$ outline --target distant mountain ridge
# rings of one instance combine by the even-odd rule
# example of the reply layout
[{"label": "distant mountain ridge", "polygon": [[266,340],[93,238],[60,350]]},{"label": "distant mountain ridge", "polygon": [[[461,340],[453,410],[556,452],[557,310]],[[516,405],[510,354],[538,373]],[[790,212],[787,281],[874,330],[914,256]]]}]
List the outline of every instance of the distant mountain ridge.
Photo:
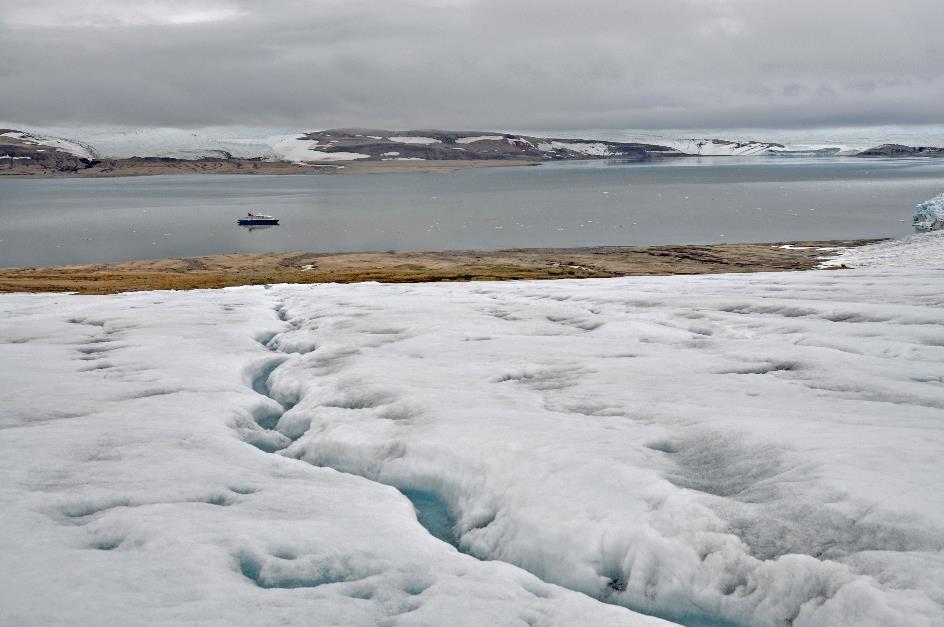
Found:
[{"label": "distant mountain ridge", "polygon": [[[491,131],[335,129],[252,138],[214,139],[204,147],[199,144],[168,141],[149,146],[146,133],[141,134],[141,155],[123,157],[105,155],[88,142],[14,129],[0,129],[0,174],[77,172],[94,167],[104,171],[116,173],[130,165],[209,164],[213,167],[199,169],[235,171],[248,164],[258,171],[260,163],[308,166],[339,167],[338,162],[365,161],[477,161],[490,160],[531,162],[600,159],[636,161],[697,156],[788,156],[821,157],[840,154],[840,148],[792,149],[780,143],[757,141],[732,141],[721,139],[689,139],[667,140],[658,143],[571,138],[543,137]],[[944,148],[883,144],[866,150],[847,154],[866,157],[944,157]]]}]

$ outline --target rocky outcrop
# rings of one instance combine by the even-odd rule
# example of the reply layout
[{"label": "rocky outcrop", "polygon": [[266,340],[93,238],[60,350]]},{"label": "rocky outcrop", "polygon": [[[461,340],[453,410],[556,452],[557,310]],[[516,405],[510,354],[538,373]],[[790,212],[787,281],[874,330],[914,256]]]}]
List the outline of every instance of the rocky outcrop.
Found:
[{"label": "rocky outcrop", "polygon": [[74,172],[89,166],[92,160],[75,154],[61,147],[41,142],[39,137],[9,129],[0,129],[0,171],[28,166],[32,169],[48,170],[58,172]]},{"label": "rocky outcrop", "polygon": [[944,157],[944,148],[938,147],[912,147],[899,144],[884,144],[860,152],[855,156],[866,157],[909,157],[913,156],[936,157]]},{"label": "rocky outcrop", "polygon": [[436,160],[517,160],[615,159],[640,161],[654,158],[685,156],[683,152],[667,146],[638,143],[537,137],[497,132],[465,132],[430,130],[396,131],[365,129],[337,129],[307,133],[299,137],[300,141],[312,142],[308,150],[330,161],[332,154],[358,155],[361,160],[402,160],[413,159]]}]

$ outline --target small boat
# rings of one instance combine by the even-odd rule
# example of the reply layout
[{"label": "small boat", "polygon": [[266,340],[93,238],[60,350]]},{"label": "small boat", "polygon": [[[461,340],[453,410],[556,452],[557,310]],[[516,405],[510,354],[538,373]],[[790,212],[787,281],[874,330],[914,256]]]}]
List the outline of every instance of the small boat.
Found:
[{"label": "small boat", "polygon": [[246,217],[237,219],[237,224],[246,226],[261,225],[279,225],[279,219],[270,215],[248,212]]}]

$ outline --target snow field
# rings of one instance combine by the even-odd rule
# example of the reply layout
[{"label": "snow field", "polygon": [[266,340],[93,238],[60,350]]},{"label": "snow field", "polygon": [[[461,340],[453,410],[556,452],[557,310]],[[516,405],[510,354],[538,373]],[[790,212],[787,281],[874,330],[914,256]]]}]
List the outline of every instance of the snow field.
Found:
[{"label": "snow field", "polygon": [[874,267],[891,268],[909,268],[940,267],[944,258],[941,253],[944,249],[944,231],[934,231],[881,242],[870,246],[852,248],[841,251],[839,255],[822,263],[823,267],[834,267],[842,265],[857,268]]},{"label": "snow field", "polygon": [[[273,136],[265,139],[278,159],[295,163],[304,163],[318,161],[347,161],[370,157],[366,154],[346,152],[327,152],[318,150],[319,140],[307,140],[295,135],[287,135],[283,136]],[[330,142],[324,146],[330,146]]]},{"label": "snow field", "polygon": [[[258,624],[316,622],[324,624],[658,624],[619,605],[689,623],[725,620],[747,625],[944,625],[944,496],[937,486],[944,467],[944,304],[940,236],[899,242],[899,252],[923,245],[924,266],[793,273],[468,284],[272,286],[183,293],[158,292],[102,297],[7,295],[0,297],[0,369],[9,398],[0,408],[3,527],[0,548],[9,561],[0,589],[0,622],[17,624],[158,623]],[[423,529],[404,493],[443,505],[457,550]],[[877,260],[894,258],[879,245],[856,250]]]},{"label": "snow field", "polygon": [[660,143],[690,155],[715,156],[746,156],[767,154],[772,145],[765,142],[732,142],[710,139],[678,139]]},{"label": "snow field", "polygon": [[[944,402],[941,386],[940,296],[923,292],[935,274],[920,275],[902,291],[888,286],[902,277],[814,273],[577,283],[529,283],[472,288],[363,286],[364,293],[338,286],[340,305],[312,311],[307,296],[285,287],[287,318],[300,328],[275,342],[301,335],[319,346],[310,356],[278,367],[269,379],[276,398],[299,399],[274,428],[296,440],[281,453],[397,486],[439,494],[456,514],[460,547],[476,556],[515,563],[543,578],[598,598],[684,620],[685,615],[718,616],[751,625],[941,624],[941,498],[935,489]],[[915,588],[882,585],[878,581],[910,582]]]},{"label": "snow field", "polygon": [[559,150],[566,150],[581,154],[599,156],[606,156],[611,154],[610,146],[601,142],[586,143],[582,142],[567,142],[553,141],[551,142],[542,142],[537,145],[538,149],[545,152],[553,152]]},{"label": "snow field", "polygon": [[458,138],[455,143],[463,144],[467,144],[474,143],[480,141],[502,141],[504,138],[504,136],[498,135],[487,135],[483,136],[475,136]]},{"label": "snow field", "polygon": [[[102,299],[61,296],[17,296],[0,299],[0,352],[6,399],[0,411],[3,521],[0,545],[6,560],[0,595],[0,623],[12,625],[279,624],[367,625],[502,624],[570,625],[588,619],[598,624],[655,625],[662,623],[545,583],[518,568],[498,562],[480,562],[433,538],[418,522],[410,502],[392,487],[267,453],[243,442],[274,403],[251,388],[272,355],[258,341],[283,326],[274,315],[267,292],[255,288],[210,292],[133,294]],[[305,343],[284,344],[304,351]]]}]

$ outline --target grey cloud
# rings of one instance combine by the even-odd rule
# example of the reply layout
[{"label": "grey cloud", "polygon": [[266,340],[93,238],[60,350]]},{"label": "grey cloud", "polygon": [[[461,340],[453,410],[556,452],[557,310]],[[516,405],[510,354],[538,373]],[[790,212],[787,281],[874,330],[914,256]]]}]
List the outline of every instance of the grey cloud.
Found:
[{"label": "grey cloud", "polygon": [[477,128],[791,127],[817,125],[939,123],[944,92],[944,41],[937,32],[944,21],[944,4],[938,0],[883,1],[837,0],[641,0],[630,2],[595,0],[429,0],[344,2],[291,0],[136,3],[99,0],[91,13],[76,13],[74,1],[35,0],[27,10],[0,4],[0,119],[35,125],[108,124],[140,126],[267,125],[306,128],[339,126]]}]

